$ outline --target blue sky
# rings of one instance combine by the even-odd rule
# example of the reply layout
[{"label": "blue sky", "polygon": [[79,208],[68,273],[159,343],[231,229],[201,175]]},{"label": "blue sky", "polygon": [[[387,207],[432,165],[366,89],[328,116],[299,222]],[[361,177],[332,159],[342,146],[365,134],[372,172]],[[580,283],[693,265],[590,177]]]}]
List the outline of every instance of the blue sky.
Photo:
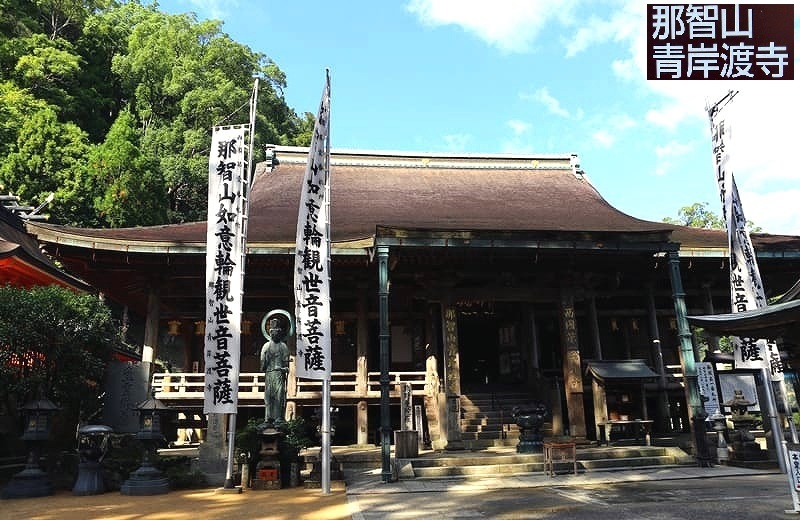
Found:
[{"label": "blue sky", "polygon": [[[800,172],[793,153],[798,147],[800,108],[798,81],[646,81],[647,2],[643,0],[285,0],[160,0],[160,9],[169,13],[194,12],[201,19],[223,19],[223,28],[233,39],[269,56],[287,74],[286,102],[299,113],[316,111],[327,67],[332,71],[331,141],[334,148],[347,148],[429,152],[577,154],[591,182],[610,203],[630,215],[649,220],[676,217],[681,207],[705,201],[714,212],[721,213],[713,166],[706,103],[715,101],[731,89],[740,91],[728,109],[734,134],[731,157],[746,217],[770,233],[800,234]],[[800,46],[800,6],[794,2],[795,57]]]}]

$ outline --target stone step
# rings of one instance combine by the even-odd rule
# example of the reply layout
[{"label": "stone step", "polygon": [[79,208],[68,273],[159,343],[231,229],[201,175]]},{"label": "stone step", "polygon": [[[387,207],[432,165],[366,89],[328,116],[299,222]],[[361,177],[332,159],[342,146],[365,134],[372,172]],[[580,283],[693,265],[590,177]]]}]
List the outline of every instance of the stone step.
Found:
[{"label": "stone step", "polygon": [[[498,439],[503,440],[503,437],[500,431],[493,431],[468,432],[462,432],[461,437],[462,441],[475,440],[487,440]],[[519,434],[517,433],[508,432],[506,435],[506,440],[515,440],[514,446],[518,442]]]},{"label": "stone step", "polygon": [[[452,476],[496,476],[537,472],[543,471],[543,457],[542,453],[532,454],[476,454],[464,453],[458,456],[447,456],[412,459],[411,464],[416,478],[438,478]],[[577,455],[578,471],[603,471],[619,469],[689,465],[695,464],[694,459],[678,448],[668,447],[623,447],[598,450],[594,449],[579,449]],[[559,470],[572,467],[566,463],[559,463]]]},{"label": "stone step", "polygon": [[[415,478],[441,478],[457,476],[470,476],[485,477],[535,473],[544,471],[544,463],[540,461],[509,464],[485,464],[470,466],[444,466],[422,467],[412,466]],[[618,470],[636,468],[673,467],[684,465],[676,461],[674,457],[666,456],[659,457],[644,457],[632,459],[612,459],[589,461],[581,460],[577,461],[578,472]],[[560,472],[565,471],[572,473],[572,463],[558,463],[556,470]]]}]

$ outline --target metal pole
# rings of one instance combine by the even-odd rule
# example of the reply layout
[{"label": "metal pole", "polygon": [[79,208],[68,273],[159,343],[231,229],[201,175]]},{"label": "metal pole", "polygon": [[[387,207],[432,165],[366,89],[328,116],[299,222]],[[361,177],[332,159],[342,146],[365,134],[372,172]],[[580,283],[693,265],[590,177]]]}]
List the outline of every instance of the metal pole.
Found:
[{"label": "metal pole", "polygon": [[322,409],[321,442],[321,481],[322,495],[328,495],[331,491],[330,473],[331,451],[331,440],[330,411],[331,407],[330,386],[330,378],[323,380]]},{"label": "metal pole", "polygon": [[228,441],[226,477],[223,488],[228,489],[234,489],[235,487],[233,480],[233,472],[234,450],[235,439],[236,421],[236,414],[229,414],[228,425]]},{"label": "metal pole", "polygon": [[[329,372],[323,382],[321,440],[321,486],[323,495],[330,494],[331,489],[330,478],[331,445],[331,436],[330,413],[331,409],[330,380],[331,376]],[[325,139],[325,153],[324,164],[327,177],[325,184],[325,203],[327,208],[326,215],[327,221],[325,225],[325,240],[328,245],[327,250],[327,267],[329,286],[330,288],[332,272],[331,267],[332,263],[330,249],[331,239],[330,234],[331,230],[330,219],[332,173],[330,166],[330,128],[328,124]],[[326,67],[326,82],[328,98],[330,98],[330,71]],[[325,338],[328,352],[331,352],[330,337]],[[331,317],[329,312],[326,318],[328,322],[328,330],[330,330]],[[330,296],[328,295],[328,307],[330,310]],[[330,123],[330,111],[327,118]]]},{"label": "metal pole", "polygon": [[389,343],[390,337],[388,317],[388,298],[389,294],[388,271],[389,246],[377,246],[379,288],[379,327],[380,349],[380,380],[381,394],[380,403],[381,415],[382,481],[387,483],[391,481],[392,474],[390,464],[390,458],[391,442],[390,437],[391,429],[389,395]]},{"label": "metal pole", "polygon": [[785,441],[783,434],[782,426],[777,411],[777,407],[770,372],[768,368],[762,367],[760,372],[765,391],[764,392],[767,402],[766,411],[769,421],[778,464],[782,473],[788,473],[784,454]]}]

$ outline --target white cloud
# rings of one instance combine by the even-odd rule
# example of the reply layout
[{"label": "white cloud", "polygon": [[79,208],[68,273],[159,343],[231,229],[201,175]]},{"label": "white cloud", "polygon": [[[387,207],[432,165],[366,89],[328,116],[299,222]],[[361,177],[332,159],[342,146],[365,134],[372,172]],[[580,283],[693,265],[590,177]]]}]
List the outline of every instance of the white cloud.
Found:
[{"label": "white cloud", "polygon": [[592,46],[610,41],[620,42],[629,41],[644,25],[639,14],[644,8],[642,3],[629,1],[622,7],[613,11],[608,19],[604,19],[595,15],[584,21],[581,21],[580,26],[575,32],[571,39],[566,42],[566,56],[570,57],[591,48]]},{"label": "white cloud", "polygon": [[238,0],[185,0],[185,2],[191,5],[193,10],[197,12],[200,18],[206,18],[222,20],[235,11],[239,4]]},{"label": "white cloud", "polygon": [[507,125],[511,128],[515,135],[520,135],[530,130],[531,126],[530,124],[523,121],[517,120],[516,119],[507,121]]},{"label": "white cloud", "polygon": [[551,95],[546,87],[542,87],[531,93],[521,93],[520,98],[524,100],[533,100],[540,103],[545,106],[550,113],[566,118],[570,118],[570,113],[562,107],[560,101]]},{"label": "white cloud", "polygon": [[655,151],[656,157],[660,159],[667,158],[671,158],[685,155],[692,151],[693,147],[691,143],[683,143],[675,141],[672,141],[662,146],[656,146]]},{"label": "white cloud", "polygon": [[[456,25],[505,52],[523,52],[531,50],[544,30],[556,27],[562,34],[571,31],[563,40],[565,57],[593,52],[602,46],[609,70],[636,98],[642,112],[631,112],[627,119],[597,121],[600,116],[590,112],[588,119],[595,122],[589,134],[598,145],[610,146],[620,139],[620,132],[636,125],[649,135],[651,141],[666,143],[657,149],[653,170],[657,176],[685,170],[687,158],[700,155],[703,138],[707,143],[709,165],[711,161],[709,123],[704,108],[719,99],[729,90],[739,90],[739,95],[727,109],[734,133],[731,145],[732,162],[739,190],[750,195],[744,202],[748,217],[768,231],[800,233],[800,204],[797,205],[799,177],[792,158],[797,145],[793,127],[800,118],[800,99],[797,95],[797,81],[647,81],[647,3],[643,0],[610,0],[601,4],[584,0],[496,0],[490,4],[476,0],[409,0],[407,9],[425,23],[432,26]],[[582,120],[581,109],[568,109],[544,87],[534,92],[520,94],[520,98],[535,101],[545,107],[548,112],[572,121]],[[795,69],[800,70],[797,51],[800,47],[800,2],[795,2]],[[520,151],[528,146],[516,137],[507,143],[511,150]]]},{"label": "white cloud", "polygon": [[800,197],[800,189],[796,188],[787,190],[761,193],[739,190],[746,218],[769,233],[778,234],[800,235],[800,213],[797,209],[797,201]]},{"label": "white cloud", "polygon": [[505,52],[525,52],[530,50],[533,42],[543,28],[554,22],[565,24],[571,23],[574,9],[579,0],[495,0],[489,4],[483,0],[410,0],[406,6],[407,10],[418,17],[421,22],[431,26],[455,25],[477,36],[491,45]]},{"label": "white cloud", "polygon": [[615,141],[615,137],[609,132],[605,130],[600,130],[592,133],[592,139],[602,147],[604,148],[608,148],[612,147]]}]

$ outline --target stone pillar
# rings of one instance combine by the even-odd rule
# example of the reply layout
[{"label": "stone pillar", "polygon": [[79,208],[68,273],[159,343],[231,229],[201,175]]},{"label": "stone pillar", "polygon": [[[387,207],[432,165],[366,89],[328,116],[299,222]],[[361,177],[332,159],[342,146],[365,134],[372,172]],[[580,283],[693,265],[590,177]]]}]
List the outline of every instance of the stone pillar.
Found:
[{"label": "stone pillar", "polygon": [[445,362],[445,391],[447,403],[446,408],[446,426],[447,444],[446,449],[451,450],[465,449],[461,436],[460,415],[460,397],[461,393],[458,342],[457,311],[451,303],[447,302],[443,307],[444,354]]},{"label": "stone pillar", "polygon": [[569,432],[572,437],[581,438],[586,438],[586,428],[584,410],[582,372],[573,294],[567,291],[562,291],[560,303],[560,316],[561,338],[563,361],[564,388],[567,405],[567,412],[569,420]]}]

